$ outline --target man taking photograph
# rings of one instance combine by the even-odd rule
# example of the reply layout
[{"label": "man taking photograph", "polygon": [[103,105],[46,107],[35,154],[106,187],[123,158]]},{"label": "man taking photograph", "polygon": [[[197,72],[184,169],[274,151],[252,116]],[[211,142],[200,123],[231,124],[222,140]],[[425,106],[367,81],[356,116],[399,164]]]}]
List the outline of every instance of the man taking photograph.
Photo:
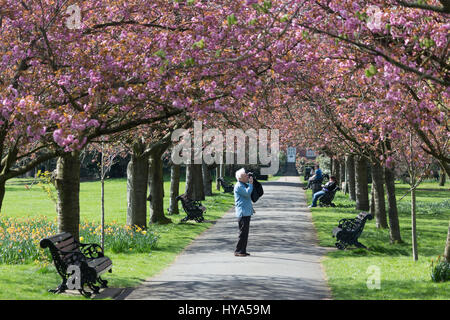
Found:
[{"label": "man taking photograph", "polygon": [[251,195],[253,190],[253,177],[248,175],[245,171],[245,168],[240,168],[235,174],[238,181],[234,187],[235,209],[235,214],[238,219],[239,231],[239,237],[235,252],[235,256],[244,257],[250,255],[246,250],[248,239],[250,220],[254,212],[251,199]]}]

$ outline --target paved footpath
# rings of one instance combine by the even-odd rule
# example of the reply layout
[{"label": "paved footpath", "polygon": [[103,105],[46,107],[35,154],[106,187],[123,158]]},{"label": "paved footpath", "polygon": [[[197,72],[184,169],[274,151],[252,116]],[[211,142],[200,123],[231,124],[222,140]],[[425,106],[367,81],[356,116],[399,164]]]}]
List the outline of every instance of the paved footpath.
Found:
[{"label": "paved footpath", "polygon": [[234,257],[234,251],[238,234],[238,225],[234,213],[234,208],[209,229],[202,234],[177,257],[175,261],[158,275],[149,279],[128,294],[124,299],[151,299],[175,300],[213,299],[220,300],[235,299],[252,300],[261,299],[284,300],[319,299],[330,299],[331,297],[320,260],[327,250],[318,246],[310,212],[306,205],[305,194],[301,187],[298,177],[282,177],[276,181],[263,183],[264,195],[254,206],[256,213],[251,220],[247,251],[252,255],[247,257]]}]

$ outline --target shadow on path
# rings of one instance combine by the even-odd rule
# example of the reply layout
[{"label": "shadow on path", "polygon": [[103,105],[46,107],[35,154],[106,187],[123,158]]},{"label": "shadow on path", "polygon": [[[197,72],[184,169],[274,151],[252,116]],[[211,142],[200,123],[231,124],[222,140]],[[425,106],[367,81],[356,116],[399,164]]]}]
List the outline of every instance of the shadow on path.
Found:
[{"label": "shadow on path", "polygon": [[311,299],[330,299],[330,294],[319,259],[330,249],[318,247],[310,211],[306,208],[305,194],[297,177],[282,177],[277,181],[264,183],[264,195],[254,206],[256,212],[251,221],[248,247],[249,257],[235,257],[234,253],[238,232],[238,225],[232,209],[214,225],[200,236],[177,257],[174,263],[158,275],[146,281],[137,288],[120,297],[127,299],[249,299],[280,299],[284,300]]}]

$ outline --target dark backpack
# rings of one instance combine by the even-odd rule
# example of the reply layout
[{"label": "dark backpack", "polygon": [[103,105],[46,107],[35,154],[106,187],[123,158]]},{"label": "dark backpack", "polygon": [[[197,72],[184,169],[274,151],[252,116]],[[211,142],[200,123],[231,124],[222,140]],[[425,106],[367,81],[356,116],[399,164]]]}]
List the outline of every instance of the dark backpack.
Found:
[{"label": "dark backpack", "polygon": [[256,202],[264,193],[261,183],[254,178],[253,181],[253,189],[251,195],[251,200],[254,202]]}]

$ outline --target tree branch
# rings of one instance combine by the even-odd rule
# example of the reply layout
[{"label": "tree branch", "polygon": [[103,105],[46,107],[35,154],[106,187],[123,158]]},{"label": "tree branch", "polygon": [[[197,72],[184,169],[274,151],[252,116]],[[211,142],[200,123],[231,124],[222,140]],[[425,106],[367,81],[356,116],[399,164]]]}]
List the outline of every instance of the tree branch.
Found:
[{"label": "tree branch", "polygon": [[450,12],[450,1],[446,0],[442,0],[439,2],[441,2],[443,6],[442,7],[429,5],[416,2],[399,1],[399,0],[397,1],[397,3],[404,7],[421,9],[440,13],[449,14]]}]

